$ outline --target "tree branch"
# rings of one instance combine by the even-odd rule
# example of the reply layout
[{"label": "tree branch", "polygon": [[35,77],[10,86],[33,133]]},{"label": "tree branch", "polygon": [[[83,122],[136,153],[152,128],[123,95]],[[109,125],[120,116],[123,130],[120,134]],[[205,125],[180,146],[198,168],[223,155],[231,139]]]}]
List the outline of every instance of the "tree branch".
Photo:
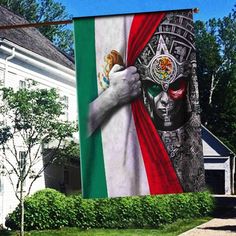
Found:
[{"label": "tree branch", "polygon": [[[47,156],[51,156],[50,160],[44,165],[43,166],[37,173],[36,175],[31,182],[26,195],[27,196],[29,195],[33,184],[45,170],[54,160],[55,159],[54,156],[57,151],[59,148],[61,144],[62,140],[62,138],[61,138],[58,143],[57,147],[54,149],[53,150],[53,154],[49,153],[51,154]],[[42,158],[45,158],[43,155]]]},{"label": "tree branch", "polygon": [[[17,176],[18,177],[19,177],[19,173],[14,165],[9,161],[5,152],[5,150],[3,150],[3,154],[4,156],[3,157],[6,162],[10,165]],[[6,165],[3,166],[6,167]],[[18,162],[17,165],[18,167]]]},{"label": "tree branch", "polygon": [[18,189],[13,186],[15,186],[13,181],[11,177],[11,173],[10,172],[6,166],[4,166],[7,172],[7,175],[9,179],[11,184],[16,197],[20,202],[20,199],[18,195]]}]

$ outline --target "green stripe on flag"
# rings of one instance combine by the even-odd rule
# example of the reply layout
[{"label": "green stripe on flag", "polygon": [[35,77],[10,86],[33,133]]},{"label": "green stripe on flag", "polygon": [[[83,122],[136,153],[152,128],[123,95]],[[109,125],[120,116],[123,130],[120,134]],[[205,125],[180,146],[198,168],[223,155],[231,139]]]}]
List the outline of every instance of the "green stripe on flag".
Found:
[{"label": "green stripe on flag", "polygon": [[87,138],[87,118],[89,103],[98,96],[98,91],[96,79],[97,78],[96,71],[96,63],[95,40],[95,30],[94,19],[91,18],[75,19],[74,22],[75,53],[76,63],[77,85],[78,110],[79,112],[79,125],[81,156],[82,185],[83,197],[87,198],[108,197],[107,191],[103,155],[101,132],[99,128],[91,137]]}]

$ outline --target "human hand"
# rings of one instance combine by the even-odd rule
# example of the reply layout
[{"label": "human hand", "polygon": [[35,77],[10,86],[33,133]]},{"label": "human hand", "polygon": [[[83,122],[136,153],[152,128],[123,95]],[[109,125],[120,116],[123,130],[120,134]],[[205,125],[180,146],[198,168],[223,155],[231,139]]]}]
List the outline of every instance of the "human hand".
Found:
[{"label": "human hand", "polygon": [[137,68],[133,66],[127,67],[129,68],[124,69],[124,67],[117,64],[115,64],[111,70],[109,74],[110,83],[110,87],[109,88],[112,94],[113,99],[117,100],[115,101],[118,105],[122,105],[130,102],[135,98],[139,96],[141,92],[141,81],[139,80],[140,76],[137,72]]},{"label": "human hand", "polygon": [[90,103],[88,119],[88,136],[90,136],[104,121],[107,117],[112,115],[115,107],[123,105],[130,102],[135,98],[140,95],[141,91],[141,82],[140,82],[136,67],[132,66],[125,69],[122,65],[115,64],[112,68],[109,74],[110,86],[93,101]]}]

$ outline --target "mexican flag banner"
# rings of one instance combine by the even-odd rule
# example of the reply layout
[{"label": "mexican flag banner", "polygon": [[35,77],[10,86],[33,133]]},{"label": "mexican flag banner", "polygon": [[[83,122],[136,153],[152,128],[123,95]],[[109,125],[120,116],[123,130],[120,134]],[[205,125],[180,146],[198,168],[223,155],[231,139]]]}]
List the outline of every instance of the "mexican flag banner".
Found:
[{"label": "mexican flag banner", "polygon": [[78,100],[79,114],[79,126],[81,153],[82,190],[84,198],[111,197],[158,194],[179,193],[193,191],[200,191],[204,189],[204,172],[200,125],[194,37],[193,31],[192,10],[103,17],[86,18],[74,19],[74,25]]}]

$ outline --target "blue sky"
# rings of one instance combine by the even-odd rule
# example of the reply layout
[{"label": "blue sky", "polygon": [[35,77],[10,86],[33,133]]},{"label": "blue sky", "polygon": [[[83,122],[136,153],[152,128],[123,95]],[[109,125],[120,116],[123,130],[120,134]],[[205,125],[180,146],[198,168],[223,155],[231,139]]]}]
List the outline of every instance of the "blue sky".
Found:
[{"label": "blue sky", "polygon": [[194,16],[194,20],[207,20],[214,17],[216,18],[220,18],[228,14],[236,3],[236,0],[56,0],[66,6],[68,13],[76,17],[85,16],[104,15],[124,13],[141,12],[155,11],[168,10],[189,8],[193,8],[198,7],[200,10],[200,12]]}]

